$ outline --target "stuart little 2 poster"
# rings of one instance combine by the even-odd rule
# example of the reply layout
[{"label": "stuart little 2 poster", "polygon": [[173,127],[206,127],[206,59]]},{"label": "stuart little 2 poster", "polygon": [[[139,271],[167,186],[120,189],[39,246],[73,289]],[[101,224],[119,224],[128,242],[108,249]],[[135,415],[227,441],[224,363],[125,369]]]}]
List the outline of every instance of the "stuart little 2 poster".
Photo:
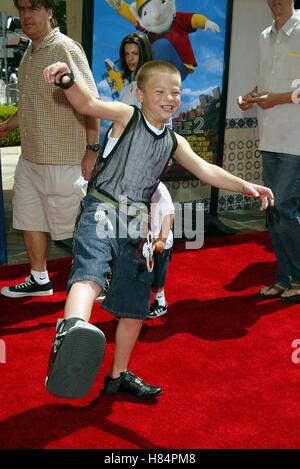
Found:
[{"label": "stuart little 2 poster", "polygon": [[[93,23],[93,43],[92,68],[101,100],[121,100],[128,80],[124,72],[120,58],[120,47],[123,39],[130,34],[138,32],[145,35],[151,45],[154,60],[164,60],[173,63],[180,72],[182,79],[181,102],[180,108],[172,120],[173,129],[188,139],[195,152],[208,161],[215,162],[216,157],[219,127],[220,109],[222,97],[227,16],[228,10],[227,0],[147,0],[94,0]],[[180,179],[180,173],[186,176],[186,171],[178,167],[172,169]],[[110,123],[102,123],[102,137]]]}]

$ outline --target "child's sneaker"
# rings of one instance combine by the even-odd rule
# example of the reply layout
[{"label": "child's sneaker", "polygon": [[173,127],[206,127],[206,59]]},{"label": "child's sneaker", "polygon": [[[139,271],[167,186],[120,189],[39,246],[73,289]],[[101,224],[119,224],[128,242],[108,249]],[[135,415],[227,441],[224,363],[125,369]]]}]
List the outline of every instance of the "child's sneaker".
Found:
[{"label": "child's sneaker", "polygon": [[104,383],[104,392],[111,394],[128,394],[141,399],[148,399],[156,397],[162,394],[162,388],[157,386],[151,385],[143,382],[143,380],[130,371],[120,373],[120,377],[116,379],[112,379],[109,374],[106,375]]},{"label": "child's sneaker", "polygon": [[56,333],[49,359],[48,370],[46,380],[46,387],[49,393],[61,398],[72,399],[78,399],[83,397],[88,394],[97,374],[104,357],[106,342],[105,336],[101,330],[93,325],[79,318],[69,318],[67,319],[59,319],[57,322]]},{"label": "child's sneaker", "polygon": [[94,303],[102,303],[106,297],[107,292],[107,288],[105,287],[101,292],[99,296],[95,299]]},{"label": "child's sneaker", "polygon": [[109,273],[107,277],[105,285],[99,296],[96,298],[95,303],[99,303],[104,301],[105,298],[111,282],[111,273]]},{"label": "child's sneaker", "polygon": [[45,296],[53,294],[53,290],[52,285],[50,281],[43,285],[37,283],[32,275],[31,275],[25,279],[25,281],[16,285],[7,287],[2,287],[1,294],[7,297],[15,298],[19,298],[29,296]]},{"label": "child's sneaker", "polygon": [[166,302],[164,306],[159,305],[158,301],[156,300],[155,300],[150,307],[149,313],[148,314],[147,319],[154,319],[159,317],[167,313],[167,304]]}]

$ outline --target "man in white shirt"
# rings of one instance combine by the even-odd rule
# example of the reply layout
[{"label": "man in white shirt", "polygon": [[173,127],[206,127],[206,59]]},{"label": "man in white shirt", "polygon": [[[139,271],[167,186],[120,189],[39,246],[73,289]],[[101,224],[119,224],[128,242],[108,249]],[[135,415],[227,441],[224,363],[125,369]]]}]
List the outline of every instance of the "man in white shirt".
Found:
[{"label": "man in white shirt", "polygon": [[286,302],[295,302],[300,301],[300,140],[299,124],[300,116],[300,88],[300,12],[295,11],[295,0],[266,0],[274,16],[273,24],[262,32],[259,39],[259,46],[257,76],[257,86],[247,95],[238,97],[238,104],[242,110],[247,110],[257,104],[260,142],[260,149],[262,153],[264,181],[273,191],[275,199],[275,206],[267,210],[267,220],[273,247],[277,260],[276,283],[259,290],[258,295],[264,299],[279,298]]}]

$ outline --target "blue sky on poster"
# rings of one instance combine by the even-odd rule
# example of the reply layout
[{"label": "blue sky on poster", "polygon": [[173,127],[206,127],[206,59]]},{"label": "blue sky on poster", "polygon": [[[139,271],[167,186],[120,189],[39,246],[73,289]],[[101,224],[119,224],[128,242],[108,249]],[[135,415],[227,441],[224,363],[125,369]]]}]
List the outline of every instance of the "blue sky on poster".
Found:
[{"label": "blue sky on poster", "polygon": [[[182,88],[182,99],[181,110],[190,109],[199,103],[199,94],[211,94],[211,89],[218,86],[222,90],[224,54],[224,47],[226,28],[226,20],[227,0],[176,0],[176,7],[177,11],[203,14],[220,26],[221,33],[204,32],[201,28],[189,36],[198,65],[193,73],[184,80]],[[102,76],[106,69],[103,61],[108,58],[115,62],[118,58],[119,46],[123,37],[136,30],[134,26],[115,12],[105,0],[94,0],[94,6],[93,62],[92,67],[99,92],[102,99],[111,99],[111,93],[108,86]],[[131,4],[131,0],[126,1]]]}]

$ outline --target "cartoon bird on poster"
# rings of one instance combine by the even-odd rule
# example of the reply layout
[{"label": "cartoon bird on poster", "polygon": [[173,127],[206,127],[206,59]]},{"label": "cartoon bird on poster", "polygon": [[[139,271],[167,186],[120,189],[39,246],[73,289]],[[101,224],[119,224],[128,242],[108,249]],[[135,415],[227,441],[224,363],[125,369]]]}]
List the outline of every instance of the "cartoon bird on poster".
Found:
[{"label": "cartoon bird on poster", "polygon": [[219,26],[202,14],[177,12],[176,9],[175,0],[137,0],[130,4],[123,0],[106,0],[117,12],[121,16],[130,22],[139,30],[146,33],[152,45],[153,53],[155,59],[168,61],[174,64],[180,72],[183,80],[187,77],[188,74],[193,72],[197,64],[189,38],[189,34],[201,29],[205,31],[220,32]]}]

